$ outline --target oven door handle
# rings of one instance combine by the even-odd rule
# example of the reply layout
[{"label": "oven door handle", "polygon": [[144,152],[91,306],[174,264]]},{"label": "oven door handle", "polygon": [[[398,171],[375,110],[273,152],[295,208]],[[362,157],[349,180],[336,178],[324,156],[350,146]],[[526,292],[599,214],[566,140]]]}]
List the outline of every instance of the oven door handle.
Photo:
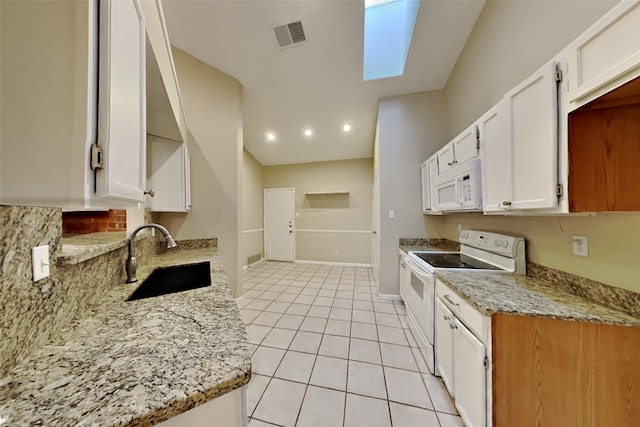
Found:
[{"label": "oven door handle", "polygon": [[415,261],[409,259],[405,259],[411,271],[420,277],[428,280],[432,280],[434,278],[433,277],[430,273],[426,272],[416,265]]}]

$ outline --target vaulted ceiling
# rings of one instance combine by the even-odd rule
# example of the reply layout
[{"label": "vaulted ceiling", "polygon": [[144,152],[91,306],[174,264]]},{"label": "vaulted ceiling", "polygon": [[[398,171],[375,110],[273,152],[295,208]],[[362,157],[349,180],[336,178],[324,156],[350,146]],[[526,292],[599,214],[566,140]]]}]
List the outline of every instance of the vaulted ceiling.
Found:
[{"label": "vaulted ceiling", "polygon": [[[484,5],[484,0],[433,0],[421,1],[404,75],[375,81],[362,81],[363,48],[364,0],[165,0],[163,4],[171,43],[215,68],[238,79],[244,88],[244,146],[264,165],[272,165],[372,157],[377,116],[378,98],[443,88]],[[307,42],[287,48],[279,48],[271,28],[276,24],[284,24],[302,20]],[[273,132],[277,138],[273,141],[267,141],[266,132]],[[352,124],[351,132],[345,133],[342,128],[344,123]],[[305,129],[313,129],[313,135],[308,137],[303,134]]]}]

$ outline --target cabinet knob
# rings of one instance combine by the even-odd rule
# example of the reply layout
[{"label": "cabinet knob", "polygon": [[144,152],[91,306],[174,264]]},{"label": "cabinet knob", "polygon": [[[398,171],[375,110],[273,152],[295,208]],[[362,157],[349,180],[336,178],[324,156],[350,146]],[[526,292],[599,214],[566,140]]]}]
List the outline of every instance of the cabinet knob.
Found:
[{"label": "cabinet knob", "polygon": [[453,164],[453,162],[448,162],[447,164],[448,166],[452,166]]},{"label": "cabinet knob", "polygon": [[450,320],[450,317],[448,315],[444,315],[443,318],[445,320]]},{"label": "cabinet knob", "polygon": [[511,206],[512,204],[512,202],[510,201],[503,201],[502,204],[502,206]]},{"label": "cabinet knob", "polygon": [[155,190],[151,189],[149,190],[144,191],[144,195],[148,195],[153,198],[155,195]]}]

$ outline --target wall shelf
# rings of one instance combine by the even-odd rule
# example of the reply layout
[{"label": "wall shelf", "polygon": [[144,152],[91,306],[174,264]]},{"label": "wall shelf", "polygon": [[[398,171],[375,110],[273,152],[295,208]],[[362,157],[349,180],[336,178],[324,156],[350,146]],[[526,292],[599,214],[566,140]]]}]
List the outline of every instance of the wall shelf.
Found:
[{"label": "wall shelf", "polygon": [[329,191],[327,192],[304,192],[305,197],[306,196],[320,196],[339,195],[348,195],[351,193],[348,191]]}]

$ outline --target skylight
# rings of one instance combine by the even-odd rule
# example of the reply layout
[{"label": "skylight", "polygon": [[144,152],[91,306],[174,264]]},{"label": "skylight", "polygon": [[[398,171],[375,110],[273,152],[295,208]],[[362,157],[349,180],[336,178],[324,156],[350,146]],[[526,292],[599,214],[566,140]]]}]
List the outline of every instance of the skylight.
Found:
[{"label": "skylight", "polygon": [[418,10],[421,0],[365,0],[364,41],[364,54],[363,81],[372,80],[390,77],[399,76],[403,74]]}]

